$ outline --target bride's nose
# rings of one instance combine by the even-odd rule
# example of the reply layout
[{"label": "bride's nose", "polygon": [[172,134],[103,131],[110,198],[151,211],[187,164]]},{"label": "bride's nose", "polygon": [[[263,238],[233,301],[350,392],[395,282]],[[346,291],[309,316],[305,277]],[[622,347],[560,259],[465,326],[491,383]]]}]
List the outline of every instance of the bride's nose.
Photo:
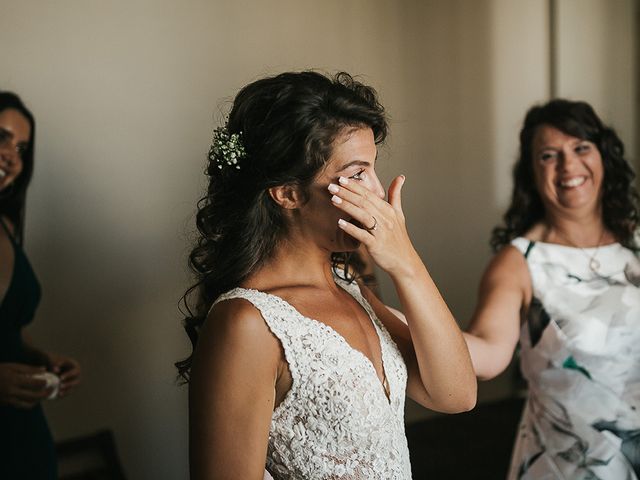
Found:
[{"label": "bride's nose", "polygon": [[371,191],[373,192],[379,197],[383,199],[385,198],[385,191],[377,175],[375,173],[372,177],[372,181],[373,180],[371,187]]}]

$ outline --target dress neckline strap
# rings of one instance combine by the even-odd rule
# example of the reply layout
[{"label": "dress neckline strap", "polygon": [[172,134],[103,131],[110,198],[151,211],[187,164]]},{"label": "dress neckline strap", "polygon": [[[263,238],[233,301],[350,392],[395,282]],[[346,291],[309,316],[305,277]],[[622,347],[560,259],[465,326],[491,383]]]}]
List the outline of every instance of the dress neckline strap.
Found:
[{"label": "dress neckline strap", "polygon": [[6,233],[10,241],[14,246],[19,244],[18,240],[16,239],[14,235],[5,222],[5,221],[1,215],[0,217],[0,224]]},{"label": "dress neckline strap", "polygon": [[362,295],[358,288],[347,288],[352,285],[341,282],[335,283],[348,294],[361,306],[375,330],[380,351],[381,358],[382,380],[379,376],[373,360],[360,350],[349,343],[346,338],[333,327],[313,317],[305,315],[289,302],[280,296],[252,288],[237,287],[219,296],[213,304],[211,308],[221,301],[234,298],[243,298],[251,302],[243,293],[255,294],[264,299],[272,301],[286,309],[297,317],[307,320],[353,352],[361,357],[370,368],[378,380],[388,403],[390,404],[392,395],[391,387],[388,383],[387,372],[388,355],[385,335],[386,331],[381,328],[379,321],[373,309]]}]

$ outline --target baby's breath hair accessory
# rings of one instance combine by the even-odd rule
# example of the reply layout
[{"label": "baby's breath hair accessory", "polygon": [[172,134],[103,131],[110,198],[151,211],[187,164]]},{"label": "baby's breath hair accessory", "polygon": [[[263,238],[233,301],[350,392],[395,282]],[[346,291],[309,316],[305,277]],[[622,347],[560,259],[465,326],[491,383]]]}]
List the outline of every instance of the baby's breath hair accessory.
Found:
[{"label": "baby's breath hair accessory", "polygon": [[209,153],[209,159],[216,162],[218,169],[222,169],[226,166],[232,166],[239,170],[240,168],[238,161],[246,156],[246,152],[242,143],[242,132],[229,134],[227,126],[215,128],[212,143]]}]

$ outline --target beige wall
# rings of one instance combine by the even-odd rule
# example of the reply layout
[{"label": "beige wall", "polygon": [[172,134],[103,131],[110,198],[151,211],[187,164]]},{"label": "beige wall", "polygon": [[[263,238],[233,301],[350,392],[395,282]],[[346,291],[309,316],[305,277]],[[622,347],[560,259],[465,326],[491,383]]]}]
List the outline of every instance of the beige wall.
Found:
[{"label": "beige wall", "polygon": [[[514,2],[507,0],[485,1],[414,1],[406,11],[405,36],[405,101],[401,104],[394,102],[400,111],[394,115],[391,170],[396,165],[408,175],[403,203],[407,214],[408,224],[417,248],[461,325],[466,325],[473,311],[479,278],[490,257],[488,241],[491,228],[497,223],[510,194],[510,170],[517,148],[517,133],[525,110],[530,104],[547,98],[547,28],[544,2],[533,0]],[[500,378],[480,385],[480,400],[485,401],[511,393],[511,373]],[[409,401],[406,415],[409,421],[427,416],[429,412]],[[398,304],[391,283],[385,282],[383,292],[385,301]]]},{"label": "beige wall", "polygon": [[[477,281],[489,257],[488,234],[509,199],[510,167],[517,149],[517,132],[526,107],[548,97],[548,25],[546,2],[534,0],[412,0],[396,1],[372,0],[184,1],[65,1],[4,0],[0,24],[0,88],[18,91],[33,109],[38,122],[36,173],[29,197],[27,248],[44,287],[44,299],[31,333],[45,347],[75,355],[84,364],[84,384],[71,398],[46,405],[54,435],[60,439],[112,427],[128,474],[133,479],[185,479],[187,468],[186,388],[176,388],[172,362],[189,352],[188,343],[181,329],[177,303],[189,278],[185,267],[195,202],[203,185],[202,168],[212,128],[239,87],[263,75],[289,69],[315,68],[356,72],[378,89],[391,117],[392,135],[380,158],[380,174],[386,182],[400,172],[407,175],[404,204],[413,240],[461,324],[465,325],[473,309]],[[509,378],[483,386],[480,398],[491,399],[509,392]],[[398,303],[390,284],[383,278],[383,298],[393,305]],[[425,411],[409,406],[409,420],[421,417]]]},{"label": "beige wall", "polygon": [[638,89],[637,69],[638,65],[638,12],[640,4],[637,0],[560,0],[556,6],[557,28],[557,54],[555,64],[557,75],[557,84],[555,88],[557,96],[589,101],[606,122],[612,124],[625,144],[628,155],[637,162],[638,141],[636,137],[638,117],[637,101]]}]

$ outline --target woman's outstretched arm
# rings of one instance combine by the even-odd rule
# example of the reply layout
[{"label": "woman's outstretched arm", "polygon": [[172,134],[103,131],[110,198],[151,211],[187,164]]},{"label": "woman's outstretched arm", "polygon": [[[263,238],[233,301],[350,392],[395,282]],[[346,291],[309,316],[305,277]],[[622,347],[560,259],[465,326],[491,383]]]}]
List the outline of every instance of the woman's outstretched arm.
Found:
[{"label": "woman's outstretched arm", "polygon": [[469,349],[476,374],[481,379],[486,380],[496,377],[509,365],[519,338],[519,333],[521,318],[531,300],[531,283],[528,269],[524,257],[515,247],[509,246],[500,251],[492,260],[484,273],[480,284],[477,305],[468,330],[464,335]]}]

